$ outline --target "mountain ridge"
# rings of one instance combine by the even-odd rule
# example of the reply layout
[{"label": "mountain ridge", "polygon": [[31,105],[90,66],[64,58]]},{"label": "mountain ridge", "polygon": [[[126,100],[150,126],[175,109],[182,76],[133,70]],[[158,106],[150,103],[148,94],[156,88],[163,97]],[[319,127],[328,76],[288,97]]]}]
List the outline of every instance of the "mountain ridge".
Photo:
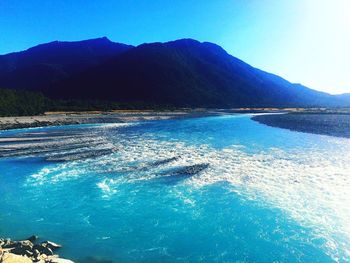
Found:
[{"label": "mountain ridge", "polygon": [[40,90],[44,89],[52,84],[52,82],[56,82],[86,69],[104,62],[133,46],[113,42],[104,37],[94,39],[70,42],[68,41],[55,41],[43,44],[40,44],[23,51],[15,52],[4,55],[0,55],[0,87],[33,90]]},{"label": "mountain ridge", "polygon": [[[180,107],[279,107],[350,106],[350,99],[346,96],[339,95],[335,96],[308,88],[300,84],[291,83],[279,76],[256,68],[231,55],[220,46],[209,42],[200,42],[190,38],[164,42],[146,43],[136,46],[115,43],[104,37],[95,39],[72,42],[64,41],[55,41],[33,47],[21,52],[26,52],[35,59],[34,51],[48,49],[53,55],[50,61],[57,60],[57,53],[64,53],[64,47],[69,46],[71,50],[75,50],[79,54],[64,54],[67,58],[65,66],[58,66],[53,63],[39,63],[26,67],[19,67],[8,74],[4,73],[4,55],[0,56],[0,86],[8,88],[23,88],[27,90],[37,90],[43,92],[46,96],[57,99],[102,100],[131,103],[137,102]],[[23,80],[19,82],[23,87],[18,84],[18,78]],[[49,55],[44,52],[47,60]],[[25,84],[29,82],[33,85]]]}]

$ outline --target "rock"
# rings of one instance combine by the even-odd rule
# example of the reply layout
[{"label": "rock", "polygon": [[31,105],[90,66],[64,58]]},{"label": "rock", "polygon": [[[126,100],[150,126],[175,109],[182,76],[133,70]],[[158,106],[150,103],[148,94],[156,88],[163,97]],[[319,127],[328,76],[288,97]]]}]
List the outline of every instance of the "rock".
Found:
[{"label": "rock", "polygon": [[44,254],[49,256],[53,255],[53,249],[57,249],[57,248],[61,247],[61,246],[55,243],[48,241],[46,242],[44,242],[39,245],[40,244],[36,244],[32,247],[32,251],[37,251],[34,253],[39,254]]},{"label": "rock", "polygon": [[49,257],[45,254],[41,254],[39,257],[39,259],[47,261],[45,260]]},{"label": "rock", "polygon": [[2,248],[12,248],[16,247],[16,246],[18,242],[11,241],[10,239],[5,239],[3,242]]},{"label": "rock", "polygon": [[156,166],[163,165],[177,160],[181,157],[178,156],[177,157],[173,157],[169,158],[156,161],[152,163],[152,166]]},{"label": "rock", "polygon": [[52,263],[75,263],[72,261],[67,259],[59,258],[54,258],[49,261],[47,262]]},{"label": "rock", "polygon": [[24,240],[16,242],[19,243],[24,246],[24,245],[33,247],[33,243],[29,240]]},{"label": "rock", "polygon": [[17,255],[26,255],[26,251],[28,251],[24,248],[20,247],[16,247],[12,249],[11,248],[10,252]]},{"label": "rock", "polygon": [[22,240],[24,241],[20,241],[17,243],[17,247],[21,247],[26,249],[28,250],[32,250],[33,247],[33,243],[31,241],[27,240]]},{"label": "rock", "polygon": [[48,256],[52,256],[53,255],[53,251],[48,247],[44,247],[43,251],[42,252],[42,253],[47,255]]},{"label": "rock", "polygon": [[17,255],[10,253],[5,253],[2,258],[2,263],[32,263],[33,261],[27,257]]},{"label": "rock", "polygon": [[38,250],[39,253],[40,251],[40,254],[43,248],[44,247],[38,244],[35,244],[32,249],[34,252],[34,250]]},{"label": "rock", "polygon": [[38,236],[34,235],[33,235],[29,237],[25,240],[28,240],[33,243],[34,242],[38,239]]},{"label": "rock", "polygon": [[12,246],[10,252],[14,254],[21,255],[26,255],[31,256],[32,254],[31,249],[32,251],[33,246],[32,242],[29,241],[29,240],[25,240],[23,241],[15,242],[10,246]]},{"label": "rock", "polygon": [[32,252],[28,250],[25,251],[25,256],[29,257],[29,258],[33,257],[33,252]]},{"label": "rock", "polygon": [[40,256],[40,253],[38,249],[33,249],[33,256],[36,257]]},{"label": "rock", "polygon": [[50,263],[48,262],[57,263],[74,263],[73,261],[66,259],[62,259],[52,251],[62,247],[61,245],[50,241],[46,241],[39,244],[32,244],[39,238],[33,235],[26,240],[18,241],[13,241],[9,239],[0,239],[0,263]]},{"label": "rock", "polygon": [[33,251],[37,250],[39,253],[40,254],[44,254],[51,255],[53,254],[52,250],[48,247],[47,248],[47,244],[38,244],[34,245],[32,249]]},{"label": "rock", "polygon": [[62,247],[61,245],[50,241],[46,241],[42,243],[41,244],[41,245],[49,248],[52,250],[54,250]]},{"label": "rock", "polygon": [[46,261],[43,259],[39,256],[40,257],[36,257],[32,258],[33,262],[38,263],[43,263]]},{"label": "rock", "polygon": [[209,167],[209,164],[205,163],[201,164],[198,164],[187,166],[182,167],[176,171],[174,175],[179,176],[186,176],[188,177],[199,174],[201,172]]}]

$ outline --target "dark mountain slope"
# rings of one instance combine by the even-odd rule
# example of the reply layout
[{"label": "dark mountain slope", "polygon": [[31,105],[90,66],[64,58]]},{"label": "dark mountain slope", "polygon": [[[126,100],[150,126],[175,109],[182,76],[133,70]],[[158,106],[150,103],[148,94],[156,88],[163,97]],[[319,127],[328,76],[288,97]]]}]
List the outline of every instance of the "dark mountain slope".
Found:
[{"label": "dark mountain slope", "polygon": [[33,90],[45,90],[53,84],[63,79],[71,76],[88,68],[99,65],[127,50],[133,47],[131,46],[112,42],[106,38],[98,38],[89,40],[73,42],[61,42],[57,41],[36,46],[25,51],[7,54],[0,56],[0,86],[10,88]]},{"label": "dark mountain slope", "polygon": [[230,55],[220,47],[211,43],[202,43],[189,39],[184,39],[166,43],[160,43],[144,44],[129,50],[102,65],[89,69],[62,82],[47,94],[57,98],[93,99],[110,100],[121,102],[144,102],[158,104],[166,104],[175,106],[208,107],[238,107],[247,106],[252,107],[269,106],[283,107],[292,106],[334,106],[343,104],[341,99],[333,97],[328,94],[309,89],[301,85],[293,84],[277,76],[254,68],[240,60]]}]

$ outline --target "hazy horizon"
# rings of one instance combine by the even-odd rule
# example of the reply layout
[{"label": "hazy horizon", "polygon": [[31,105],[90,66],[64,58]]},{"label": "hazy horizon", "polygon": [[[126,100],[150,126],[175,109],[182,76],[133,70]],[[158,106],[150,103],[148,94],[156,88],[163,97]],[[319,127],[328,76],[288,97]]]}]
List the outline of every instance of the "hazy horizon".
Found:
[{"label": "hazy horizon", "polygon": [[161,1],[106,1],[102,3],[97,1],[42,1],[30,0],[25,2],[15,0],[13,1],[0,1],[0,12],[1,36],[7,36],[0,43],[0,55],[23,50],[39,44],[55,41],[76,41],[106,36],[112,41],[135,45],[153,42],[165,42],[178,39],[189,38],[216,43],[224,48],[227,52],[253,66],[280,76],[294,83],[300,83],[310,88],[334,94],[350,93],[350,76],[348,72],[350,65],[350,53],[347,48],[350,44],[350,18],[346,12],[350,7],[350,2],[345,0],[330,1],[302,0],[292,1],[284,0],[277,3],[271,0],[259,1],[202,1],[199,6],[195,1],[165,3]]}]

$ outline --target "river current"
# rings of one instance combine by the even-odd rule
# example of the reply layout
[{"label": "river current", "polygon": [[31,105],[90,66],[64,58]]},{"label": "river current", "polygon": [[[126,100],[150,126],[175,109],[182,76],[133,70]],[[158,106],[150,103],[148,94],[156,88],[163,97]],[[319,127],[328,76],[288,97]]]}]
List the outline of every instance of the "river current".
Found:
[{"label": "river current", "polygon": [[80,125],[13,130],[0,132],[0,236],[20,239],[35,234],[62,244],[61,254],[78,262],[326,262],[350,262],[350,139],[304,133],[269,127],[251,120],[251,115],[237,115],[114,124]]}]

